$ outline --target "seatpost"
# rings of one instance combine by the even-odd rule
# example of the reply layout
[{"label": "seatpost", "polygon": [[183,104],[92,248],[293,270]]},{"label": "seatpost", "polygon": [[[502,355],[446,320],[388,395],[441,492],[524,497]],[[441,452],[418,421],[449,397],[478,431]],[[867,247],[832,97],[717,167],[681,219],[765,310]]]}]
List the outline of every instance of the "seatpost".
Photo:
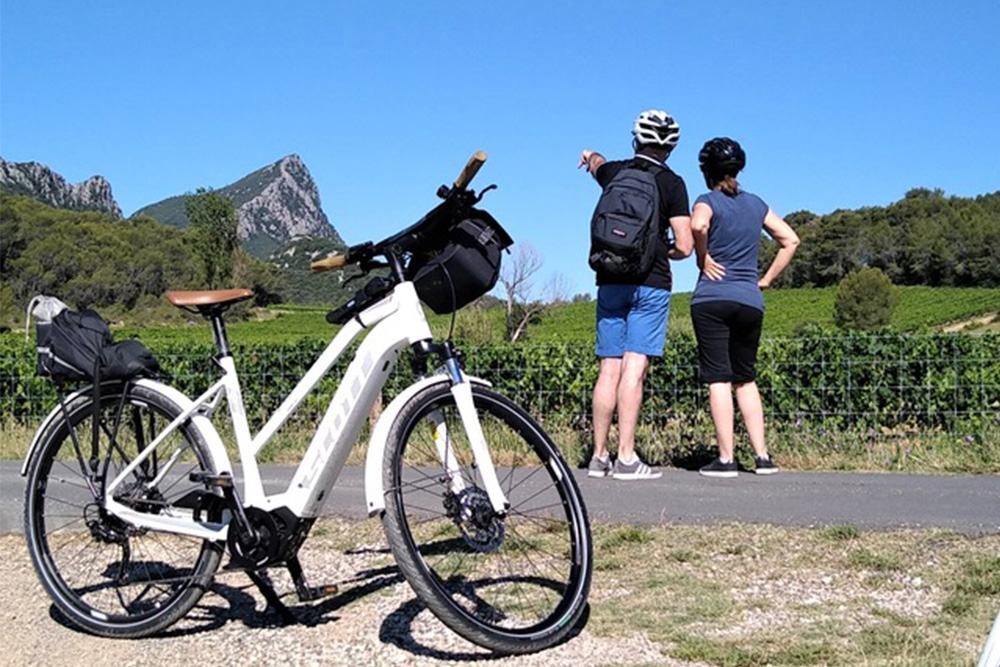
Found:
[{"label": "seatpost", "polygon": [[232,356],[229,348],[225,324],[221,313],[216,312],[210,315],[215,341],[218,348],[220,357]]}]

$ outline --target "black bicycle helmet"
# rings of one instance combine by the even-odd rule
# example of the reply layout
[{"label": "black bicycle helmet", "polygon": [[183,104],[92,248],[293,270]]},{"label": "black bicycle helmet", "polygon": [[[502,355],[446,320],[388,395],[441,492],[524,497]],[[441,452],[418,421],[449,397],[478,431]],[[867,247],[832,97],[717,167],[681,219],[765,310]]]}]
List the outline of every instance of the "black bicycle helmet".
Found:
[{"label": "black bicycle helmet", "polygon": [[746,161],[745,153],[738,142],[726,137],[717,137],[706,142],[699,153],[699,163],[703,173],[718,177],[735,176],[745,167]]}]

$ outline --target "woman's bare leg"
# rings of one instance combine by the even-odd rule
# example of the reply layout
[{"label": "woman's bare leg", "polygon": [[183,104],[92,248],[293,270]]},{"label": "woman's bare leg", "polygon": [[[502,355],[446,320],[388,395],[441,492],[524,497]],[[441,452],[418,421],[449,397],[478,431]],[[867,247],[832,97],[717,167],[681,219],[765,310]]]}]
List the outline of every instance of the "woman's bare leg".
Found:
[{"label": "woman's bare leg", "polygon": [[755,382],[747,382],[734,385],[737,403],[743,416],[744,423],[747,429],[753,450],[758,457],[768,457],[765,441],[764,418],[761,398]]},{"label": "woman's bare leg", "polygon": [[727,461],[733,461],[733,449],[734,413],[731,382],[719,382],[709,384],[710,407],[715,427],[720,459]]}]

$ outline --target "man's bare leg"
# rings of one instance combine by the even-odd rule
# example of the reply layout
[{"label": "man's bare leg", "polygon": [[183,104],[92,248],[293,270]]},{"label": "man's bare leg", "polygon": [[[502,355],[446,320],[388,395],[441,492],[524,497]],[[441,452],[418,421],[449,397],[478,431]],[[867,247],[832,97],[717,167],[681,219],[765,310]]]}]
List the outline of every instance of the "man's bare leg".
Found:
[{"label": "man's bare leg", "polygon": [[594,456],[604,460],[609,456],[607,443],[611,422],[616,408],[618,389],[622,366],[622,358],[601,358],[599,376],[594,388],[593,395]]},{"label": "man's bare leg", "polygon": [[628,463],[634,459],[635,434],[642,400],[644,377],[649,364],[647,356],[633,352],[626,352],[622,362],[621,375],[617,389],[618,426],[619,436],[618,459]]}]

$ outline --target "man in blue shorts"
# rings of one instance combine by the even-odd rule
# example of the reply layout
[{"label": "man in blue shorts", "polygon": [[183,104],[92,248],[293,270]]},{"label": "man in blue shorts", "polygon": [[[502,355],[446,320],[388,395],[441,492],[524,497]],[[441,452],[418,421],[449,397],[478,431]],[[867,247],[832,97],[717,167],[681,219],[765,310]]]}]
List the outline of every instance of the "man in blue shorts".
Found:
[{"label": "man in blue shorts", "polygon": [[[635,156],[630,160],[608,162],[601,154],[586,149],[582,152],[579,166],[585,168],[603,189],[625,165],[653,171],[659,192],[659,235],[653,265],[647,274],[626,278],[597,274],[597,336],[596,353],[600,360],[599,376],[593,392],[594,453],[587,473],[594,477],[612,476],[618,480],[656,479],[662,474],[645,463],[635,454],[635,432],[642,400],[643,384],[650,356],[662,356],[668,316],[672,279],[669,261],[689,257],[693,247],[687,191],[683,180],[665,164],[679,137],[679,126],[669,114],[658,109],[641,112],[633,126]],[[607,447],[608,432],[617,409],[619,442],[616,461],[612,464]],[[673,243],[668,243],[668,230],[673,230]]]}]

